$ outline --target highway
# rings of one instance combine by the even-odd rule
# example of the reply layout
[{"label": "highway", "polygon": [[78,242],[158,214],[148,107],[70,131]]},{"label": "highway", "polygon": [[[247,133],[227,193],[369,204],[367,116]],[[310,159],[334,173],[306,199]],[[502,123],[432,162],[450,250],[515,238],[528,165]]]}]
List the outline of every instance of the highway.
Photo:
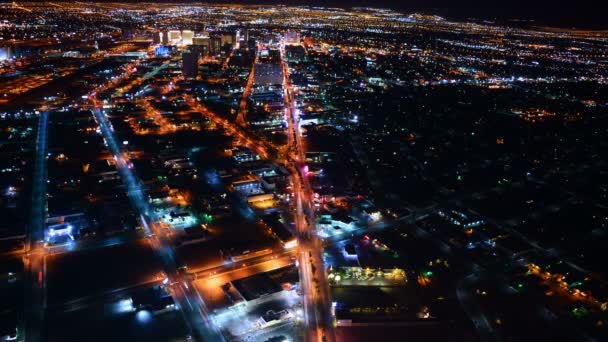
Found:
[{"label": "highway", "polygon": [[312,199],[313,193],[307,177],[302,170],[305,159],[305,149],[298,123],[299,121],[294,100],[294,90],[289,78],[289,69],[285,57],[284,43],[281,43],[281,59],[284,80],[283,85],[285,93],[285,104],[288,120],[289,137],[293,145],[294,155],[290,156],[292,160],[289,168],[293,175],[294,189],[297,204],[295,221],[298,233],[300,251],[300,263],[303,267],[301,273],[301,283],[304,291],[305,313],[308,318],[307,325],[306,340],[315,341],[335,341],[335,335],[332,316],[330,312],[331,300],[322,257],[323,245],[315,230],[315,209]]},{"label": "highway", "polygon": [[46,166],[48,143],[48,123],[49,111],[43,111],[40,115],[39,120],[34,161],[34,174],[32,182],[32,198],[30,218],[25,244],[24,266],[27,275],[25,283],[25,327],[24,331],[26,341],[42,341],[44,334],[46,303],[46,272],[45,251],[43,243],[46,214],[46,196],[47,170]]},{"label": "highway", "polygon": [[32,194],[31,220],[30,229],[27,233],[26,242],[26,248],[30,250],[36,247],[36,243],[44,239],[44,231],[46,211],[46,195],[47,173],[46,166],[48,143],[48,136],[47,138],[49,112],[45,111],[40,114],[36,143],[36,148],[34,164],[34,170]]},{"label": "highway", "polygon": [[255,77],[255,67],[258,60],[259,51],[261,50],[261,44],[258,43],[257,48],[255,54],[255,58],[253,62],[251,71],[246,84],[238,110],[236,120],[237,124],[243,127],[246,125],[246,120],[245,116],[247,111],[247,106],[249,97],[251,94],[252,89]]}]

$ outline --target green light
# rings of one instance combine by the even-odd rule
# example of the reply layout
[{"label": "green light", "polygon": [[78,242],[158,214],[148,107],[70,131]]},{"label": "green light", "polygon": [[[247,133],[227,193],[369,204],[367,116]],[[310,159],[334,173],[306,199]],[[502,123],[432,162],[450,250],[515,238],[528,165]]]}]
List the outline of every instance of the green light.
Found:
[{"label": "green light", "polygon": [[460,175],[458,175],[457,178],[458,181],[462,181],[462,176]]},{"label": "green light", "polygon": [[572,310],[572,314],[577,318],[581,318],[588,315],[589,313],[589,312],[586,308],[582,307],[579,307]]},{"label": "green light", "polygon": [[211,223],[213,219],[214,218],[210,215],[206,213],[202,213],[201,216],[202,220],[206,223]]}]

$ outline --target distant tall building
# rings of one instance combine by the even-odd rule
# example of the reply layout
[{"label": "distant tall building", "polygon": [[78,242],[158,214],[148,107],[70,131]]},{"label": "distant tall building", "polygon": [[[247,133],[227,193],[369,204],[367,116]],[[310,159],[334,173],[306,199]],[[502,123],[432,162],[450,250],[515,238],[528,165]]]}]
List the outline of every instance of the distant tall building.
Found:
[{"label": "distant tall building", "polygon": [[225,45],[229,45],[234,46],[234,45],[236,42],[236,33],[234,32],[232,33],[223,33],[221,36],[221,46],[224,47]]},{"label": "distant tall building", "polygon": [[284,40],[285,44],[290,45],[296,45],[300,44],[300,36],[299,32],[291,31],[287,31],[284,36]]},{"label": "distant tall building", "polygon": [[185,78],[196,78],[198,71],[198,63],[199,53],[192,51],[184,51],[182,54],[182,68],[183,74]]},{"label": "distant tall building", "polygon": [[210,54],[215,55],[220,54],[222,46],[222,42],[220,37],[211,37],[210,40],[210,44],[209,51],[210,49]]},{"label": "distant tall building", "polygon": [[154,32],[153,35],[153,43],[156,44],[160,44],[162,41],[162,32],[158,31],[160,32]]},{"label": "distant tall building", "polygon": [[179,40],[181,40],[181,32],[177,30],[172,30],[168,32],[169,38],[170,43],[174,45],[178,43]]},{"label": "distant tall building", "polygon": [[209,37],[199,36],[194,36],[192,40],[192,44],[194,45],[207,46],[207,48],[210,44],[210,39]]},{"label": "distant tall building", "polygon": [[169,32],[165,31],[161,32],[161,43],[164,45],[168,45],[169,43]]},{"label": "distant tall building", "polygon": [[262,63],[273,63],[280,64],[281,59],[280,55],[280,51],[277,49],[262,49],[259,54],[259,61]]},{"label": "distant tall building", "polygon": [[187,30],[183,30],[181,34],[182,42],[183,45],[189,45],[193,44],[193,38],[194,34],[193,31]]},{"label": "distant tall building", "polygon": [[189,48],[190,51],[196,53],[199,57],[201,56],[205,56],[209,55],[209,50],[207,46],[199,45],[190,45]]},{"label": "distant tall building", "polygon": [[257,44],[255,39],[251,38],[247,40],[247,48],[253,50],[257,48]]},{"label": "distant tall building", "polygon": [[299,45],[286,45],[285,50],[286,60],[290,62],[298,62],[304,60],[305,56],[305,50],[303,46]]},{"label": "distant tall building", "polygon": [[198,53],[203,56],[207,56],[210,52],[210,37],[197,36],[193,37],[193,41],[191,49],[193,51],[199,52]]}]

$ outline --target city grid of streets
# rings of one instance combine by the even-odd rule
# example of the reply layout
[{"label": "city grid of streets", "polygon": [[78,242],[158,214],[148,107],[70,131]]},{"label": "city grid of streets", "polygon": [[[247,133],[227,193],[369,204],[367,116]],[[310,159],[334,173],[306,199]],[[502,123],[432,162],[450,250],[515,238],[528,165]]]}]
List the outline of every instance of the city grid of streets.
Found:
[{"label": "city grid of streets", "polygon": [[604,31],[554,28],[521,21],[499,24],[485,20],[453,21],[434,15],[408,14],[386,9],[271,6],[108,3],[15,3],[0,4],[0,155],[1,210],[6,219],[0,227],[0,291],[13,298],[0,306],[0,341],[106,340],[261,341],[365,341],[376,339],[442,340],[448,336],[480,341],[571,339],[598,341],[608,338],[608,285],[602,257],[608,233],[608,196],[604,160],[598,157],[606,143],[608,96],[608,34]]}]

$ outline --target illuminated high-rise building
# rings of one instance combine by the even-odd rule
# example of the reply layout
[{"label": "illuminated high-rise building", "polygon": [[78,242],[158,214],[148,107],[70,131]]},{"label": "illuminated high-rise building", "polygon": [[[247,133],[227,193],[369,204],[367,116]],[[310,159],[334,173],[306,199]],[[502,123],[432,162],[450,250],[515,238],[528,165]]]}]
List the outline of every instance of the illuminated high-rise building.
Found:
[{"label": "illuminated high-rise building", "polygon": [[210,42],[210,37],[196,36],[192,38],[192,45],[209,46]]},{"label": "illuminated high-rise building", "polygon": [[169,33],[167,31],[163,31],[162,33],[161,31],[161,44],[166,45],[170,44],[169,43]]},{"label": "illuminated high-rise building", "polygon": [[169,41],[170,43],[174,45],[178,43],[181,39],[181,32],[177,30],[170,30],[172,31],[168,31]]},{"label": "illuminated high-rise building", "polygon": [[156,44],[160,44],[162,41],[162,32],[158,31],[160,32],[154,32],[153,35],[153,43]]},{"label": "illuminated high-rise building", "polygon": [[234,45],[236,42],[236,33],[232,32],[234,33],[223,33],[221,36],[221,46],[229,45],[234,46]]},{"label": "illuminated high-rise building", "polygon": [[181,34],[182,42],[183,45],[189,45],[193,44],[193,42],[194,32],[189,30],[183,30]]},{"label": "illuminated high-rise building", "polygon": [[285,57],[287,61],[292,62],[299,62],[304,60],[306,55],[304,47],[300,45],[287,45],[285,48]]},{"label": "illuminated high-rise building", "polygon": [[222,42],[220,37],[211,37],[210,40],[210,44],[209,51],[210,49],[210,54],[215,55],[216,55],[220,54],[222,46]]},{"label": "illuminated high-rise building", "polygon": [[287,31],[284,36],[284,40],[285,44],[290,45],[296,45],[300,44],[300,36],[299,32],[291,31]]},{"label": "illuminated high-rise building", "polygon": [[193,37],[193,41],[192,45],[191,50],[196,51],[200,53],[200,55],[205,56],[209,54],[210,52],[210,37],[197,36]]}]

